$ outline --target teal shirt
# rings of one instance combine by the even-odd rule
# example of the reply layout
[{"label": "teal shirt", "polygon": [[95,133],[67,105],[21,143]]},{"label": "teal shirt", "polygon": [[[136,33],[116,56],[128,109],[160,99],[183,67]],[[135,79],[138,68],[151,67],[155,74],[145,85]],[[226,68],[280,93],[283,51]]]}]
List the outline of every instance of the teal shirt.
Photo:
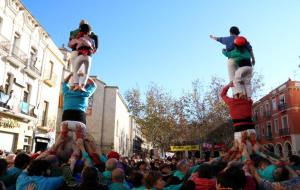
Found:
[{"label": "teal shirt", "polygon": [[112,172],[110,171],[105,171],[102,173],[104,184],[106,185],[110,185],[112,182]]},{"label": "teal shirt", "polygon": [[182,185],[183,184],[178,184],[176,185],[171,185],[167,187],[164,188],[164,190],[180,190],[180,189]]},{"label": "teal shirt", "polygon": [[[148,189],[144,186],[139,187],[133,188],[130,190],[146,190]],[[155,188],[151,188],[151,190],[157,190]]]},{"label": "teal shirt", "polygon": [[193,173],[197,172],[197,171],[201,165],[197,164],[199,165],[196,165],[190,168],[189,170],[189,174],[193,174]]},{"label": "teal shirt", "polygon": [[125,183],[111,183],[113,184],[109,185],[109,190],[129,190],[131,189],[127,186],[123,184]]},{"label": "teal shirt", "polygon": [[62,90],[64,98],[63,105],[63,111],[68,110],[79,110],[85,112],[87,112],[86,111],[88,104],[89,97],[94,93],[96,89],[96,85],[92,84],[87,85],[86,90],[86,92],[80,91],[76,91],[70,90],[69,85],[69,84],[64,82],[62,85]]},{"label": "teal shirt", "polygon": [[24,172],[18,177],[16,185],[16,190],[26,190],[28,185],[29,184],[34,183],[36,186],[36,190],[50,190],[57,189],[61,186],[63,185],[64,181],[63,177],[52,177],[34,176],[29,176],[28,177],[27,172]]},{"label": "teal shirt", "polygon": [[177,177],[181,180],[183,180],[185,176],[185,174],[178,170],[176,170],[174,174],[172,175],[176,177]]},{"label": "teal shirt", "polygon": [[263,170],[259,169],[257,171],[261,178],[262,178],[269,181],[274,182],[273,173],[276,168],[276,166],[274,165],[270,165],[268,166],[264,169]]},{"label": "teal shirt", "polygon": [[223,50],[222,52],[225,56],[229,58],[233,58],[235,60],[233,61],[238,61],[248,59],[252,58],[251,57],[251,55],[248,50],[246,50],[243,52],[239,51],[236,47],[234,50],[230,51]]}]

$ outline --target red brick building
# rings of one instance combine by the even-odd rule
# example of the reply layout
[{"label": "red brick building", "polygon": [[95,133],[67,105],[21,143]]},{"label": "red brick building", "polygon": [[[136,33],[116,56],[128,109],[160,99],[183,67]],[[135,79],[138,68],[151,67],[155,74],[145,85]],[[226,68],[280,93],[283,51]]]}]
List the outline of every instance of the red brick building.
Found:
[{"label": "red brick building", "polygon": [[262,98],[258,101],[254,103],[253,108],[253,118],[256,123],[255,130],[256,128],[257,137],[260,143],[262,144],[271,151],[280,156],[287,156],[292,153],[295,154],[300,154],[300,81],[293,81],[289,80],[278,87]]}]

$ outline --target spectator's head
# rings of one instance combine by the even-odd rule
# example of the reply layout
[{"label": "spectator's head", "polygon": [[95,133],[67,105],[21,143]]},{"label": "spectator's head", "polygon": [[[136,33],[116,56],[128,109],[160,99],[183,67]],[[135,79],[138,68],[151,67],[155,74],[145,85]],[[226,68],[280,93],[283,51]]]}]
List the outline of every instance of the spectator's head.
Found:
[{"label": "spectator's head", "polygon": [[100,182],[99,181],[99,173],[96,167],[85,167],[83,170],[81,176],[82,174],[82,183],[91,184]]},{"label": "spectator's head", "polygon": [[223,161],[219,161],[217,162],[213,162],[211,165],[212,170],[212,174],[215,178],[219,172],[220,173],[223,169],[225,169],[227,165],[227,162]]},{"label": "spectator's head", "polygon": [[289,170],[285,167],[279,167],[275,169],[273,173],[274,181],[278,182],[288,180],[289,178]]},{"label": "spectator's head", "polygon": [[239,167],[231,167],[220,173],[217,177],[217,187],[220,188],[231,188],[234,190],[242,189],[245,186],[246,182],[246,177],[244,171]]},{"label": "spectator's head", "polygon": [[138,170],[143,171],[145,171],[147,167],[147,165],[145,161],[141,161],[137,163],[137,166]]},{"label": "spectator's head", "polygon": [[264,169],[271,164],[269,160],[264,158],[260,158],[259,165],[257,166],[261,169]]},{"label": "spectator's head", "polygon": [[0,176],[4,175],[6,173],[8,164],[6,160],[2,158],[0,160]]},{"label": "spectator's head", "polygon": [[295,166],[300,165],[300,157],[296,155],[293,155],[289,156],[289,164],[293,166]]},{"label": "spectator's head", "polygon": [[232,35],[238,36],[240,33],[239,28],[235,26],[232,26],[229,31],[231,36]]},{"label": "spectator's head", "polygon": [[146,174],[144,180],[146,188],[148,188],[149,189],[154,187],[155,188],[159,190],[163,189],[165,184],[163,180],[162,179],[162,174],[161,176],[160,172],[156,171],[150,171],[150,172]]},{"label": "spectator's head", "polygon": [[106,170],[111,171],[112,171],[117,168],[117,160],[115,158],[111,158],[107,160],[105,166],[106,166]]},{"label": "spectator's head", "polygon": [[9,167],[13,166],[16,156],[15,154],[11,153],[12,154],[8,154],[6,158],[8,164],[8,168]]},{"label": "spectator's head", "polygon": [[187,160],[182,160],[178,162],[177,165],[177,169],[183,173],[186,174],[188,172],[189,168],[189,164]]},{"label": "spectator's head", "polygon": [[139,172],[133,172],[130,177],[130,181],[135,188],[142,186],[143,182],[143,178],[144,176]]},{"label": "spectator's head", "polygon": [[112,173],[112,182],[119,183],[123,183],[125,179],[125,174],[123,170],[119,168],[117,168],[113,170]]},{"label": "spectator's head", "polygon": [[166,183],[166,186],[172,185],[176,185],[181,183],[181,181],[178,177],[174,176],[170,176],[172,177],[169,177]]},{"label": "spectator's head", "polygon": [[31,176],[50,176],[50,170],[51,166],[49,162],[45,160],[33,160],[29,166],[28,171],[28,175]]},{"label": "spectator's head", "polygon": [[159,169],[162,174],[169,174],[173,171],[171,171],[171,167],[167,164],[162,164]]},{"label": "spectator's head", "polygon": [[211,179],[212,177],[212,167],[208,164],[204,164],[200,166],[198,170],[198,177],[201,178],[206,178]]},{"label": "spectator's head", "polygon": [[49,162],[52,168],[57,168],[59,165],[59,161],[57,157],[58,156],[53,155],[49,155],[44,159],[47,160]]},{"label": "spectator's head", "polygon": [[196,186],[194,182],[191,180],[187,180],[189,181],[185,181],[180,189],[181,190],[195,190]]},{"label": "spectator's head", "polygon": [[24,169],[27,167],[30,162],[30,156],[25,153],[21,153],[17,155],[14,162],[14,167],[18,168],[23,170]]}]

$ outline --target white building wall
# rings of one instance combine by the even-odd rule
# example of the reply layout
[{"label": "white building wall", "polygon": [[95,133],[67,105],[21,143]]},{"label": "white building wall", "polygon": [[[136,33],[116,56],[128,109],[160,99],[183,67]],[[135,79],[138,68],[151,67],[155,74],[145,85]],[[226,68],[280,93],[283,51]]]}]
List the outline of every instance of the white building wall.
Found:
[{"label": "white building wall", "polygon": [[114,149],[122,155],[128,156],[129,155],[130,143],[130,125],[129,127],[130,122],[129,117],[129,113],[126,105],[124,101],[120,95],[119,94],[118,90],[116,90],[116,108],[115,127],[115,134],[114,145]]},{"label": "white building wall", "polygon": [[[44,127],[44,130],[37,132],[43,134],[48,132],[49,128],[55,127],[51,123],[56,123],[59,92],[62,72],[64,64],[63,55],[56,46],[47,33],[27,10],[19,0],[1,0],[0,5],[0,85],[4,84],[7,77],[7,73],[11,73],[14,80],[17,80],[17,82],[12,81],[11,85],[8,91],[14,90],[14,106],[12,110],[15,113],[20,114],[20,102],[23,101],[24,91],[29,83],[31,87],[28,103],[30,104],[30,111],[36,108],[37,116],[30,115],[29,119],[26,115],[19,115],[18,117],[21,118],[24,116],[25,122],[20,119],[21,129],[18,130],[14,129],[10,132],[15,134],[17,130],[18,132],[17,148],[23,148],[23,137],[28,136],[32,137],[34,127]],[[44,100],[48,101],[49,105],[47,119],[51,120],[51,122],[47,122],[47,126],[41,126],[42,124],[37,120],[41,120],[42,112],[41,105]],[[30,55],[32,47],[37,51],[37,60],[34,65],[30,65],[31,55]],[[20,36],[20,42],[17,46],[17,51],[13,51],[14,37],[17,32]],[[47,70],[51,60],[54,64],[53,71],[50,79],[49,74]],[[23,56],[19,56],[24,62],[16,60],[15,52],[16,53]],[[23,83],[25,86],[21,86],[16,83]],[[2,113],[5,117],[10,118],[10,116]],[[0,129],[0,130],[4,131],[8,129]]]}]

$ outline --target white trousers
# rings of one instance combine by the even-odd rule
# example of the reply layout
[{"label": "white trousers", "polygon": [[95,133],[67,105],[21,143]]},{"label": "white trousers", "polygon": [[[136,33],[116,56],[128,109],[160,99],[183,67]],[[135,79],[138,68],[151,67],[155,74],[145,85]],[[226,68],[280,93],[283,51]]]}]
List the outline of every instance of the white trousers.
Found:
[{"label": "white trousers", "polygon": [[251,98],[252,94],[252,87],[251,82],[253,70],[254,69],[250,66],[242,66],[244,67],[239,67],[235,72],[235,74],[233,82],[235,87],[235,91],[236,93],[240,93],[246,95],[247,95],[247,97]]},{"label": "white trousers", "polygon": [[[229,58],[228,61],[227,65],[228,71],[229,81],[232,82],[234,81],[235,75],[236,70],[238,69],[233,59]],[[233,94],[236,94],[236,90],[235,86],[233,87],[232,88]]]},{"label": "white trousers", "polygon": [[[91,56],[85,55],[79,55],[74,59],[74,63],[73,75],[74,84],[77,84],[85,86],[90,72],[91,64]],[[78,72],[82,65],[84,65],[85,69],[84,70],[84,77],[83,75],[82,80],[79,81],[79,76]]]}]

